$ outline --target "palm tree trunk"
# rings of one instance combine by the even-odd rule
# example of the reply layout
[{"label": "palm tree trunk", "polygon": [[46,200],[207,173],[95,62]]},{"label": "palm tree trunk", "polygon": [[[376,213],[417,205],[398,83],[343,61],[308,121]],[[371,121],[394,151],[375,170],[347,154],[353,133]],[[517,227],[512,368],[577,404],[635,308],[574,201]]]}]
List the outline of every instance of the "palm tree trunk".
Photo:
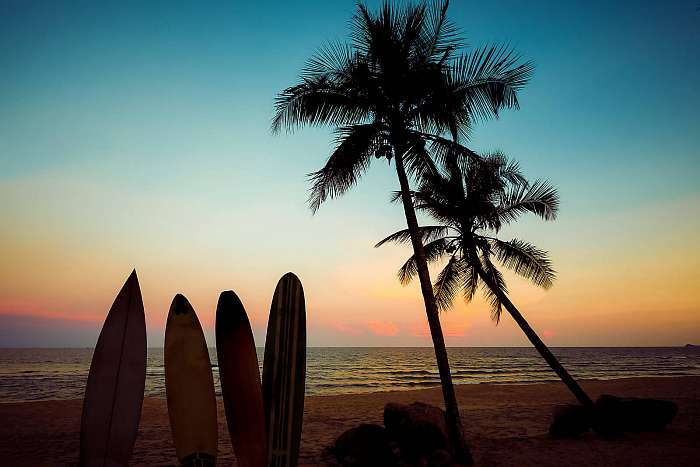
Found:
[{"label": "palm tree trunk", "polygon": [[396,151],[395,163],[401,189],[401,196],[415,257],[418,275],[437,362],[446,411],[447,424],[451,443],[454,449],[456,463],[467,465],[473,465],[473,460],[463,435],[463,430],[457,402],[451,376],[448,358],[434,294],[422,240],[419,234],[419,228],[411,195],[409,185],[402,158],[401,152]]},{"label": "palm tree trunk", "polygon": [[518,310],[505,294],[501,293],[485,272],[479,267],[479,276],[497,296],[499,300],[517,323],[540,354],[565,384],[582,405],[589,407],[593,404],[590,398],[563,366],[544,343]]}]

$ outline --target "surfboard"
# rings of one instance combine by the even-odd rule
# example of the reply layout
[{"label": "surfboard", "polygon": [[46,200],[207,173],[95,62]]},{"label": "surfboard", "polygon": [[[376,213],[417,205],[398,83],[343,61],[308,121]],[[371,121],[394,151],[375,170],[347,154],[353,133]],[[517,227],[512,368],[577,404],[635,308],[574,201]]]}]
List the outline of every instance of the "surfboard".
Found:
[{"label": "surfboard", "polygon": [[193,308],[183,295],[177,294],[173,300],[168,315],[165,334],[164,356],[166,393],[169,418],[177,457],[181,465],[196,466],[215,466],[217,451],[217,410],[212,370],[205,338],[199,321]]},{"label": "surfboard", "polygon": [[216,341],[220,382],[229,432],[235,455],[240,467],[266,467],[266,436],[263,404],[259,369],[254,340],[250,324],[244,307],[237,295],[232,291],[224,291],[219,298],[216,314]]},{"label": "surfboard", "polygon": [[268,466],[277,467],[293,467],[297,465],[301,435],[304,403],[306,357],[306,320],[304,296],[302,285],[298,278],[292,273],[287,273],[279,280],[273,296],[267,330],[263,369],[262,385],[267,435],[267,452]]},{"label": "surfboard", "polygon": [[84,467],[101,466],[127,466],[129,461],[137,434],[144,394],[146,367],[146,330],[143,303],[135,269],[124,284],[108,313],[100,334],[93,354],[85,391],[81,421],[80,448],[80,465]]}]

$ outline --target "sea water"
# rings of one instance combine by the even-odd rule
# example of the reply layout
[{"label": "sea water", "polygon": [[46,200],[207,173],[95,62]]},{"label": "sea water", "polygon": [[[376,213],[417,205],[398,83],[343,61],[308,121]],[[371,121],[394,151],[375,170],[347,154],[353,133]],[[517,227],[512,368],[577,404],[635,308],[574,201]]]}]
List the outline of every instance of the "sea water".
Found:
[{"label": "sea water", "polygon": [[[338,394],[411,389],[440,385],[433,349],[428,347],[413,348],[307,348],[306,394]],[[10,402],[82,398],[90,365],[93,348],[77,349],[0,349],[0,402]],[[700,375],[700,352],[696,349],[674,348],[567,348],[551,348],[573,376],[580,379],[607,379],[635,377]],[[558,381],[557,377],[534,349],[521,347],[511,348],[449,348],[448,352],[454,383],[459,384],[502,383],[530,383]],[[146,396],[165,397],[163,348],[148,348],[146,384]],[[216,351],[212,348],[210,354],[217,394],[220,395]],[[262,372],[263,349],[258,348],[258,357]]]}]

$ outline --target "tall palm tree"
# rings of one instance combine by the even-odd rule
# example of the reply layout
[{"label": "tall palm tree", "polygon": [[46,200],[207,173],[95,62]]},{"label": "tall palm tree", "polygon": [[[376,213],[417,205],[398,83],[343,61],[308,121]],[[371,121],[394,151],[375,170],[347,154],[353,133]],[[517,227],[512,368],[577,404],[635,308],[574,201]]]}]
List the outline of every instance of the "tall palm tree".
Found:
[{"label": "tall palm tree", "polygon": [[[555,278],[555,273],[547,252],[517,238],[509,241],[500,240],[497,236],[502,226],[514,222],[521,214],[531,213],[545,220],[555,220],[559,203],[557,191],[546,181],[529,182],[521,173],[517,163],[508,161],[502,154],[497,153],[480,157],[460,145],[445,141],[436,149],[450,152],[445,174],[439,171],[424,175],[419,191],[412,193],[419,209],[423,210],[439,221],[439,225],[419,227],[420,235],[425,239],[424,254],[429,262],[447,260],[434,285],[434,292],[439,310],[446,310],[451,306],[460,288],[464,298],[469,303],[480,286],[491,307],[492,317],[498,324],[503,307],[507,310],[537,350],[583,405],[590,406],[593,402],[542,341],[508,297],[507,288],[503,276],[494,263],[498,263],[543,288],[551,287]],[[401,282],[407,285],[417,272],[416,254],[407,260],[397,273]],[[378,243],[377,247],[389,242],[406,242],[410,235],[406,229],[391,235]]]},{"label": "tall palm tree", "polygon": [[518,108],[517,92],[528,80],[532,70],[532,63],[523,63],[517,54],[504,46],[492,46],[459,54],[462,45],[458,30],[447,18],[448,1],[428,5],[424,4],[395,7],[386,2],[375,15],[360,3],[351,22],[351,40],[348,44],[334,43],[321,48],[309,61],[298,84],[282,91],[276,98],[276,111],[272,123],[273,132],[305,125],[329,125],[336,128],[337,144],[323,168],[311,174],[310,207],[314,212],[327,200],[341,195],[355,185],[375,157],[393,159],[408,229],[441,379],[450,436],[459,462],[471,464],[471,457],[464,440],[442,332],[420,232],[410,192],[409,179],[435,170],[425,145],[435,136],[448,135],[453,139],[466,138],[473,122],[496,116],[502,108]]}]

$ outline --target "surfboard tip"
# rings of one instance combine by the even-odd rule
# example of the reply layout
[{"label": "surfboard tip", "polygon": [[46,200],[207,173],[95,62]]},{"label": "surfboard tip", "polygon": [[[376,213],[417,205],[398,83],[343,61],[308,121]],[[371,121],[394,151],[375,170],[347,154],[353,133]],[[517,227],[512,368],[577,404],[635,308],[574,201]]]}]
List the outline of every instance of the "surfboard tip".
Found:
[{"label": "surfboard tip", "polygon": [[132,292],[138,290],[140,294],[140,287],[137,275],[135,269],[129,274],[129,275],[124,283],[123,288],[122,286],[122,291],[131,290]]},{"label": "surfboard tip", "polygon": [[173,305],[182,305],[188,302],[186,298],[183,294],[179,293],[177,293],[173,299]]},{"label": "surfboard tip", "polygon": [[248,318],[243,305],[236,293],[231,290],[221,292],[217,305],[216,314],[216,326],[217,332],[221,333],[236,327],[245,322],[249,326]]},{"label": "surfboard tip", "polygon": [[174,297],[170,307],[171,311],[178,315],[183,314],[187,314],[191,309],[192,311],[192,306],[184,295],[178,292]]},{"label": "surfboard tip", "polygon": [[285,279],[290,279],[295,280],[300,282],[300,280],[298,276],[294,273],[290,271],[286,273],[285,273],[280,280]]},{"label": "surfboard tip", "polygon": [[219,306],[231,304],[242,306],[240,299],[235,292],[231,290],[222,291],[219,298],[218,305]]}]

